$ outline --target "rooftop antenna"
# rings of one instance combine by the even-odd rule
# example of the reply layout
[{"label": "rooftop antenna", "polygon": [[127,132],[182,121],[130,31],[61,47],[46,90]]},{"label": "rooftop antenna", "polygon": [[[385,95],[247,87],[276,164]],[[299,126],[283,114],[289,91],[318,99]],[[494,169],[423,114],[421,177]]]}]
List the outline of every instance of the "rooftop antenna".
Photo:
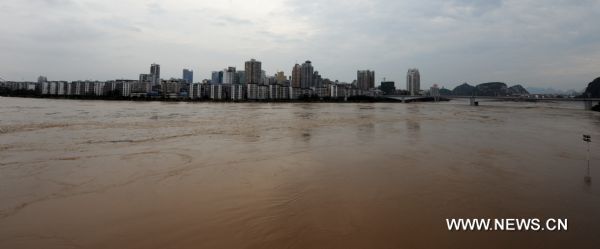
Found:
[{"label": "rooftop antenna", "polygon": [[590,150],[591,136],[589,135],[584,134],[583,137],[583,141],[587,143],[588,147],[587,145],[587,172],[585,177],[584,178],[584,182],[588,184],[591,184],[590,164]]}]

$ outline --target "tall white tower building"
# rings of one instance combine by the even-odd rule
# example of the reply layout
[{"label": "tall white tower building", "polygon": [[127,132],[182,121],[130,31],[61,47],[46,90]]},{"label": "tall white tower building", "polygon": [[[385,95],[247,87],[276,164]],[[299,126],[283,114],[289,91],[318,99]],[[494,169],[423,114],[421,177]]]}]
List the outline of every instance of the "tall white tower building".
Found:
[{"label": "tall white tower building", "polygon": [[409,69],[407,73],[407,90],[410,96],[418,95],[420,91],[420,75],[419,70],[415,68],[416,69]]}]

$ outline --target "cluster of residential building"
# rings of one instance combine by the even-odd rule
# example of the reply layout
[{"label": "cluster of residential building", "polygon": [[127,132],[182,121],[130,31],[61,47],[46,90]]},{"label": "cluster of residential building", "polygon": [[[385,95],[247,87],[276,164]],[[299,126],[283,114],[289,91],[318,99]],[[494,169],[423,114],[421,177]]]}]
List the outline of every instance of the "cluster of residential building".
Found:
[{"label": "cluster of residential building", "polygon": [[[246,100],[292,100],[310,97],[327,98],[346,98],[356,96],[366,96],[375,97],[385,93],[375,87],[375,72],[371,70],[357,70],[357,79],[351,83],[344,83],[323,78],[314,68],[311,61],[293,65],[291,76],[287,76],[281,71],[272,76],[267,76],[260,61],[252,59],[244,63],[244,70],[238,70],[234,67],[228,67],[220,71],[213,71],[210,79],[206,79],[199,82],[193,82],[193,70],[183,69],[182,79],[173,78],[166,80],[160,78],[160,64],[151,64],[149,73],[140,74],[138,80],[84,81],[49,81],[41,75],[36,82],[1,82],[0,86],[7,87],[13,90],[31,90],[45,96],[99,96],[155,98],[175,98],[229,100],[237,101]],[[407,87],[412,95],[419,94],[420,82],[418,69],[410,69],[407,78]]]}]

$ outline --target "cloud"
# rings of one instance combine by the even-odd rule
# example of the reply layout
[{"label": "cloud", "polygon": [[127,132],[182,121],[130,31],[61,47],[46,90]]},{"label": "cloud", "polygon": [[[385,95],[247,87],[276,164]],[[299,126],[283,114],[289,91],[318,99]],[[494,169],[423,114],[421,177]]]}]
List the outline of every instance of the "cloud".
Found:
[{"label": "cloud", "polygon": [[165,2],[134,0],[112,1],[26,0],[4,0],[0,9],[0,21],[9,24],[0,26],[0,53],[9,58],[0,62],[1,74],[10,79],[35,79],[39,73],[66,80],[84,79],[93,77],[104,80],[120,77],[135,78],[153,62],[161,63],[165,77],[180,77],[181,68],[193,68],[199,77],[209,77],[209,72],[231,65],[240,67],[249,58],[260,59],[269,74],[282,69],[288,73],[295,62],[310,59],[325,78],[353,81],[357,69],[375,69],[377,78],[395,79],[402,86],[407,67],[421,68],[424,87],[436,83],[450,87],[465,82],[503,81],[565,89],[577,88],[599,75],[600,27],[593,22],[600,13],[600,0],[571,1],[561,0],[450,0],[406,1],[384,0],[309,0],[203,1],[183,0],[175,2]]},{"label": "cloud", "polygon": [[167,13],[167,11],[157,2],[151,2],[153,3],[148,3],[146,6],[148,10],[149,14],[154,15],[162,15]]},{"label": "cloud", "polygon": [[215,22],[221,25],[253,25],[253,23],[251,20],[239,18],[232,16],[221,15],[215,19],[219,21]]}]

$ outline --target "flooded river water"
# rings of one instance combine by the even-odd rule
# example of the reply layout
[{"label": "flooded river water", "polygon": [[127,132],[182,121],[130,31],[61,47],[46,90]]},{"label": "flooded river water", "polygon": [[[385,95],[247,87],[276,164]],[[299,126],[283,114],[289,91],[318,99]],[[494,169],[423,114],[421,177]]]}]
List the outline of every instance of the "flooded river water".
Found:
[{"label": "flooded river water", "polygon": [[[600,113],[593,113],[574,103],[539,103],[483,102],[476,108],[463,101],[436,103],[189,103],[88,101],[12,98],[0,97],[0,248],[497,248],[599,248],[600,241]],[[568,232],[519,232],[447,231],[446,218],[568,218]],[[584,185],[586,146],[581,137],[584,133],[592,135],[592,185]]]}]

